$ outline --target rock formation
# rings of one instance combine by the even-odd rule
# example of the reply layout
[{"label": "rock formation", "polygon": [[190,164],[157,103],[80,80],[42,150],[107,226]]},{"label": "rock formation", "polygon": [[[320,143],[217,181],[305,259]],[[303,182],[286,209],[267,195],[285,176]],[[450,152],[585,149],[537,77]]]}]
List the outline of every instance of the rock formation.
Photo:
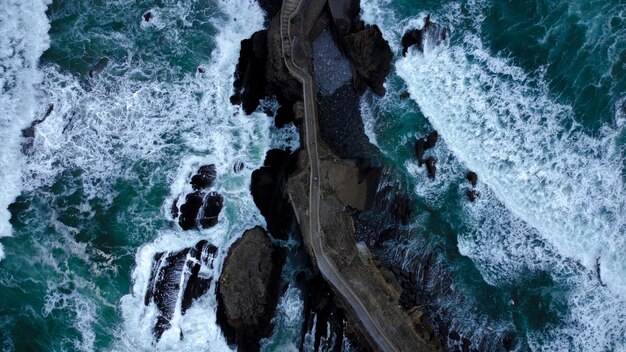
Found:
[{"label": "rock formation", "polygon": [[281,239],[287,239],[294,226],[294,215],[292,207],[287,198],[285,187],[287,176],[295,170],[297,157],[295,153],[277,149],[268,151],[263,167],[252,172],[251,191],[254,202],[261,213],[266,219],[268,231],[276,238]]},{"label": "rock formation", "polygon": [[170,328],[170,322],[177,308],[179,307],[182,315],[191,307],[193,301],[206,293],[210,287],[213,277],[206,277],[200,274],[202,266],[207,268],[209,272],[213,270],[213,261],[217,251],[216,247],[203,240],[199,242],[193,247],[174,252],[159,252],[154,255],[151,274],[144,299],[144,305],[155,304],[158,310],[157,322],[153,328],[153,332],[158,342],[164,331]]},{"label": "rock formation", "polygon": [[260,339],[270,336],[272,329],[271,319],[274,315],[281,289],[280,278],[285,255],[284,251],[273,244],[265,231],[258,226],[245,232],[243,236],[232,245],[225,260],[217,289],[218,308],[217,309],[218,323],[221,327],[229,344],[236,344],[239,351],[258,351]]}]

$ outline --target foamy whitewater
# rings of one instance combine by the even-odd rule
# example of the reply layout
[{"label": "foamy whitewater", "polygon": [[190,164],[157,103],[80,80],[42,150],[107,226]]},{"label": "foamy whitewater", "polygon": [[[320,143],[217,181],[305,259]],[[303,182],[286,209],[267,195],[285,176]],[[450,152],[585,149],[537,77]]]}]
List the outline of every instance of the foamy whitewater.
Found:
[{"label": "foamy whitewater", "polygon": [[[568,312],[562,323],[548,330],[530,333],[527,342],[531,350],[583,350],[587,351],[626,350],[626,213],[626,195],[622,168],[624,156],[617,140],[623,131],[625,121],[619,104],[612,109],[613,120],[591,136],[578,122],[571,106],[557,102],[550,92],[541,70],[528,74],[509,59],[492,55],[483,45],[480,37],[482,21],[490,6],[481,2],[471,2],[464,7],[453,4],[448,5],[432,14],[434,21],[451,27],[453,41],[438,46],[426,42],[424,54],[413,48],[402,58],[399,39],[406,30],[423,27],[425,13],[400,20],[397,14],[389,14],[387,1],[366,0],[362,4],[362,14],[367,22],[378,24],[400,58],[396,62],[396,73],[405,83],[411,97],[444,142],[432,152],[438,159],[438,180],[431,184],[413,161],[405,163],[408,173],[418,179],[416,193],[432,202],[440,202],[446,185],[470,169],[479,175],[479,198],[475,204],[466,203],[463,217],[468,227],[467,232],[459,234],[458,246],[461,253],[471,258],[487,282],[495,286],[518,281],[526,272],[547,271],[556,283],[569,289],[561,301],[567,305]],[[461,20],[474,21],[474,30],[455,33],[454,28]],[[459,198],[464,197],[464,186],[458,189]],[[376,104],[386,104],[384,98]]]},{"label": "foamy whitewater", "polygon": [[[2,185],[0,189],[0,237],[10,236],[13,232],[9,223],[10,215],[8,207],[22,191],[21,173],[23,160],[21,151],[22,129],[27,128],[37,115],[43,113],[38,107],[37,100],[38,86],[41,82],[43,76],[38,69],[39,58],[49,45],[48,31],[50,27],[45,12],[50,0],[35,0],[31,1],[13,0],[2,0],[0,15],[0,85],[2,89],[0,96],[0,177]],[[5,258],[3,248],[0,243],[0,259]]]}]

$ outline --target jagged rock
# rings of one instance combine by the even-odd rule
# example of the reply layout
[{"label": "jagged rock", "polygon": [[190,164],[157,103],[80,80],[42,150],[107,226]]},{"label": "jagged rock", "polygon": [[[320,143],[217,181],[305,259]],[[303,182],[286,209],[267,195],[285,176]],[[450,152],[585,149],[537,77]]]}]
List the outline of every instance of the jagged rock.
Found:
[{"label": "jagged rock", "polygon": [[460,336],[457,332],[453,330],[453,331],[450,332],[448,336],[449,338],[455,341],[459,341],[461,337]]},{"label": "jagged rock", "polygon": [[153,16],[152,12],[149,11],[147,12],[143,15],[144,21],[149,22],[153,17]]},{"label": "jagged rock", "polygon": [[22,135],[24,139],[22,146],[22,152],[27,155],[29,154],[33,144],[34,143],[35,131],[36,126],[40,124],[45,121],[54,110],[54,104],[50,104],[48,107],[44,116],[42,119],[38,119],[32,122],[28,128],[22,130]]},{"label": "jagged rock", "polygon": [[265,218],[266,219],[268,231],[276,238],[281,239],[286,239],[292,230],[294,223],[294,214],[293,209],[286,196],[285,188],[287,175],[291,174],[296,169],[296,155],[287,151],[275,149],[268,152],[263,167],[252,172],[251,191],[255,204]]},{"label": "jagged rock", "polygon": [[402,100],[409,98],[410,98],[410,93],[407,91],[402,91],[404,92],[400,93],[399,98]]},{"label": "jagged rock", "polygon": [[426,141],[422,138],[418,138],[415,143],[414,150],[415,148],[415,155],[418,161],[418,166],[420,166],[421,167],[424,162],[424,154],[426,149],[425,144],[426,146]]},{"label": "jagged rock", "polygon": [[259,104],[261,99],[265,96],[266,88],[266,65],[268,53],[267,48],[267,30],[261,30],[253,34],[250,39],[245,39],[241,41],[240,57],[236,67],[234,84],[235,91],[231,99],[232,104],[240,102],[244,111],[248,115],[255,111]]},{"label": "jagged rock", "polygon": [[438,140],[438,133],[437,131],[433,131],[427,135],[425,146],[424,144],[425,149],[428,149],[433,148]]},{"label": "jagged rock", "polygon": [[205,189],[211,187],[217,176],[216,167],[213,163],[209,165],[204,165],[200,167],[195,175],[191,179],[190,183],[195,191],[196,190]]},{"label": "jagged rock", "polygon": [[262,228],[256,227],[245,232],[243,236],[232,245],[225,260],[217,289],[217,321],[222,329],[229,344],[236,344],[239,351],[259,351],[259,343],[260,339],[270,336],[273,328],[271,322],[272,317],[274,316],[280,293],[280,276],[286,252],[273,244],[269,237]]},{"label": "jagged rock", "polygon": [[393,200],[391,211],[392,215],[404,225],[408,224],[411,214],[412,209],[411,208],[409,199],[406,196],[396,195]]},{"label": "jagged rock", "polygon": [[[151,273],[143,303],[147,306],[154,302],[158,310],[157,322],[153,328],[153,332],[158,342],[164,331],[169,330],[171,320],[176,309],[180,308],[183,316],[191,306],[194,300],[205,294],[208,290],[213,277],[206,277],[200,274],[202,266],[213,269],[213,261],[217,251],[216,247],[204,240],[199,242],[193,247],[174,252],[159,252],[154,255]],[[182,300],[178,300],[182,292]]]},{"label": "jagged rock", "polygon": [[446,40],[448,36],[448,30],[446,27],[440,26],[430,20],[430,14],[425,19],[425,23],[422,29],[416,29],[408,31],[402,36],[403,55],[405,56],[410,46],[416,45],[419,51],[423,52],[424,48],[424,41],[427,40],[437,45]]},{"label": "jagged rock", "polygon": [[478,177],[476,173],[472,171],[469,171],[466,176],[466,179],[471,183],[472,187],[476,187],[477,183]]},{"label": "jagged rock", "polygon": [[435,177],[436,172],[436,168],[435,163],[436,165],[436,159],[433,157],[431,156],[427,158],[425,162],[427,170],[428,176],[429,178],[434,179]]},{"label": "jagged rock", "polygon": [[223,202],[224,200],[222,196],[216,192],[210,192],[206,197],[204,205],[203,213],[199,221],[203,228],[208,228],[217,225],[219,215],[223,206]]},{"label": "jagged rock", "polygon": [[180,227],[184,230],[188,230],[192,229],[197,228],[196,220],[198,215],[199,211],[203,204],[203,194],[199,191],[195,191],[197,192],[189,193],[185,198],[185,203],[180,206],[180,210],[179,223]]},{"label": "jagged rock", "polygon": [[171,211],[172,218],[174,219],[178,218],[179,214],[178,202],[178,198],[175,198],[172,204]]},{"label": "jagged rock", "polygon": [[385,89],[383,86],[387,75],[391,69],[391,62],[393,58],[393,54],[389,46],[388,42],[384,39],[380,30],[376,25],[368,25],[363,29],[356,32],[345,35],[342,39],[344,49],[351,62],[353,70],[353,86],[360,94],[364,93],[367,84],[375,93],[381,96],[385,95]]},{"label": "jagged rock", "polygon": [[467,190],[466,192],[466,196],[467,196],[470,202],[474,202],[478,196],[478,192],[477,192],[474,190]]}]

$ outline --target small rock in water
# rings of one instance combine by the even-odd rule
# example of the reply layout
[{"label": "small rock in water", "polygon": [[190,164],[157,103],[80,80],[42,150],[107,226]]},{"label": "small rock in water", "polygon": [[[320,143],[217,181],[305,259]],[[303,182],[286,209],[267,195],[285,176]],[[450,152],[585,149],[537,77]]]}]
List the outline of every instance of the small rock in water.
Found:
[{"label": "small rock in water", "polygon": [[236,173],[238,173],[242,171],[244,167],[244,162],[240,161],[236,161],[233,167],[233,171]]},{"label": "small rock in water", "polygon": [[176,219],[179,215],[179,209],[177,204],[178,200],[178,198],[173,201],[171,209],[171,214],[174,219]]},{"label": "small rock in water", "polygon": [[149,11],[147,12],[143,15],[144,20],[147,22],[148,22],[154,17],[152,13],[152,12]]},{"label": "small rock in water", "polygon": [[99,60],[89,71],[89,76],[92,78],[99,74],[101,72],[105,69],[109,62],[109,58],[104,57]]},{"label": "small rock in water", "polygon": [[400,93],[399,98],[402,100],[406,99],[410,97],[410,93],[407,91],[402,91],[404,92]]},{"label": "small rock in water", "polygon": [[472,171],[469,171],[466,176],[466,179],[471,183],[472,187],[476,187],[477,183],[478,177],[476,173]]},{"label": "small rock in water", "polygon": [[460,336],[457,331],[456,333],[456,331],[454,331],[454,330],[449,333],[449,338],[453,340],[458,341],[460,340]]},{"label": "small rock in water", "polygon": [[435,163],[436,165],[436,159],[433,157],[431,156],[427,158],[425,162],[427,170],[428,176],[429,178],[434,179],[435,177],[436,172],[436,168]]},{"label": "small rock in water", "polygon": [[199,191],[197,191],[186,195],[185,202],[180,208],[179,224],[183,230],[188,230],[192,229],[197,228],[196,220],[200,209],[203,203],[203,194]]},{"label": "small rock in water", "polygon": [[213,163],[209,165],[204,165],[199,168],[196,174],[192,178],[190,182],[194,190],[205,189],[211,187],[213,183],[216,178],[216,167]]},{"label": "small rock in water", "polygon": [[205,203],[204,208],[203,214],[200,219],[200,223],[204,229],[217,225],[219,215],[223,206],[223,202],[224,200],[222,196],[216,192],[212,192],[207,195]]},{"label": "small rock in water", "polygon": [[470,202],[474,202],[475,200],[478,196],[478,192],[477,192],[474,190],[467,190],[466,193],[467,196],[470,201]]},{"label": "small rock in water", "polygon": [[422,138],[419,138],[415,143],[415,154],[418,161],[418,166],[420,166],[421,167],[424,161],[423,156],[424,158],[425,148],[426,141]]},{"label": "small rock in water", "polygon": [[206,72],[206,70],[202,67],[198,67],[197,69],[198,73],[202,74]]},{"label": "small rock in water", "polygon": [[511,332],[507,332],[503,338],[502,342],[504,350],[507,351],[512,351],[515,347],[516,346],[515,335]]},{"label": "small rock in water", "polygon": [[425,149],[428,149],[433,148],[438,140],[438,133],[437,131],[433,131],[427,136],[425,145]]}]

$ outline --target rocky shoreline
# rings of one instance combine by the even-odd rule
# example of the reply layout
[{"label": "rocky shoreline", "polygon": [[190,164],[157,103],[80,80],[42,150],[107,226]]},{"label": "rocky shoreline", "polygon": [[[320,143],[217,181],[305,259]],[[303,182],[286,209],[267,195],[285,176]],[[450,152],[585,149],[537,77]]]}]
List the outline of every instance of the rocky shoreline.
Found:
[{"label": "rocky shoreline", "polygon": [[[207,292],[212,282],[216,285],[217,321],[229,344],[241,351],[259,351],[262,339],[271,337],[278,302],[289,284],[298,286],[303,291],[304,305],[300,350],[304,349],[305,337],[310,336],[315,351],[341,351],[347,340],[353,350],[371,351],[375,349],[353,311],[319,274],[298,225],[298,217],[307,211],[306,193],[307,179],[300,170],[307,164],[300,151],[274,149],[268,152],[263,166],[252,173],[250,190],[255,204],[266,221],[267,229],[256,227],[248,230],[229,249],[219,278],[210,277],[217,248],[204,241],[175,253],[158,253],[154,256],[152,274],[145,298],[146,306],[155,303],[159,311],[159,318],[153,329],[157,341],[168,328],[175,310],[179,308],[183,315],[192,302]],[[384,81],[391,68],[393,54],[378,28],[364,24],[359,18],[359,0],[332,1],[314,1],[307,7],[302,24],[314,49],[310,71],[315,74],[321,149],[321,177],[327,186],[322,219],[328,231],[342,234],[344,238],[326,239],[342,256],[362,262],[378,278],[368,284],[395,300],[416,332],[431,344],[430,350],[440,350],[447,336],[431,322],[420,299],[420,290],[411,276],[390,262],[376,258],[385,242],[409,236],[404,229],[413,211],[409,199],[399,191],[384,172],[377,149],[366,136],[360,109],[360,96],[368,89],[379,95],[385,95]],[[274,100],[280,105],[275,114],[265,111],[279,129],[292,122],[299,128],[303,120],[302,87],[289,73],[282,56],[279,14],[282,1],[265,0],[260,2],[266,12],[267,29],[259,31],[241,42],[240,57],[236,67],[231,104],[239,105],[246,115],[256,111],[264,100]],[[172,216],[184,231],[217,224],[224,199],[211,188],[216,176],[215,165],[202,165],[190,179],[192,192],[177,199],[172,206]],[[287,254],[284,241],[298,241],[297,255],[305,258],[303,268],[292,278],[281,277]],[[426,164],[429,174],[435,175],[434,159],[422,160],[419,154],[436,143],[436,133],[416,143],[417,158]],[[422,37],[421,32],[403,37],[403,43],[410,43]],[[171,299],[183,291],[181,307],[171,305]],[[356,249],[354,241],[361,241],[372,250]],[[463,351],[470,346],[463,340]]]}]

